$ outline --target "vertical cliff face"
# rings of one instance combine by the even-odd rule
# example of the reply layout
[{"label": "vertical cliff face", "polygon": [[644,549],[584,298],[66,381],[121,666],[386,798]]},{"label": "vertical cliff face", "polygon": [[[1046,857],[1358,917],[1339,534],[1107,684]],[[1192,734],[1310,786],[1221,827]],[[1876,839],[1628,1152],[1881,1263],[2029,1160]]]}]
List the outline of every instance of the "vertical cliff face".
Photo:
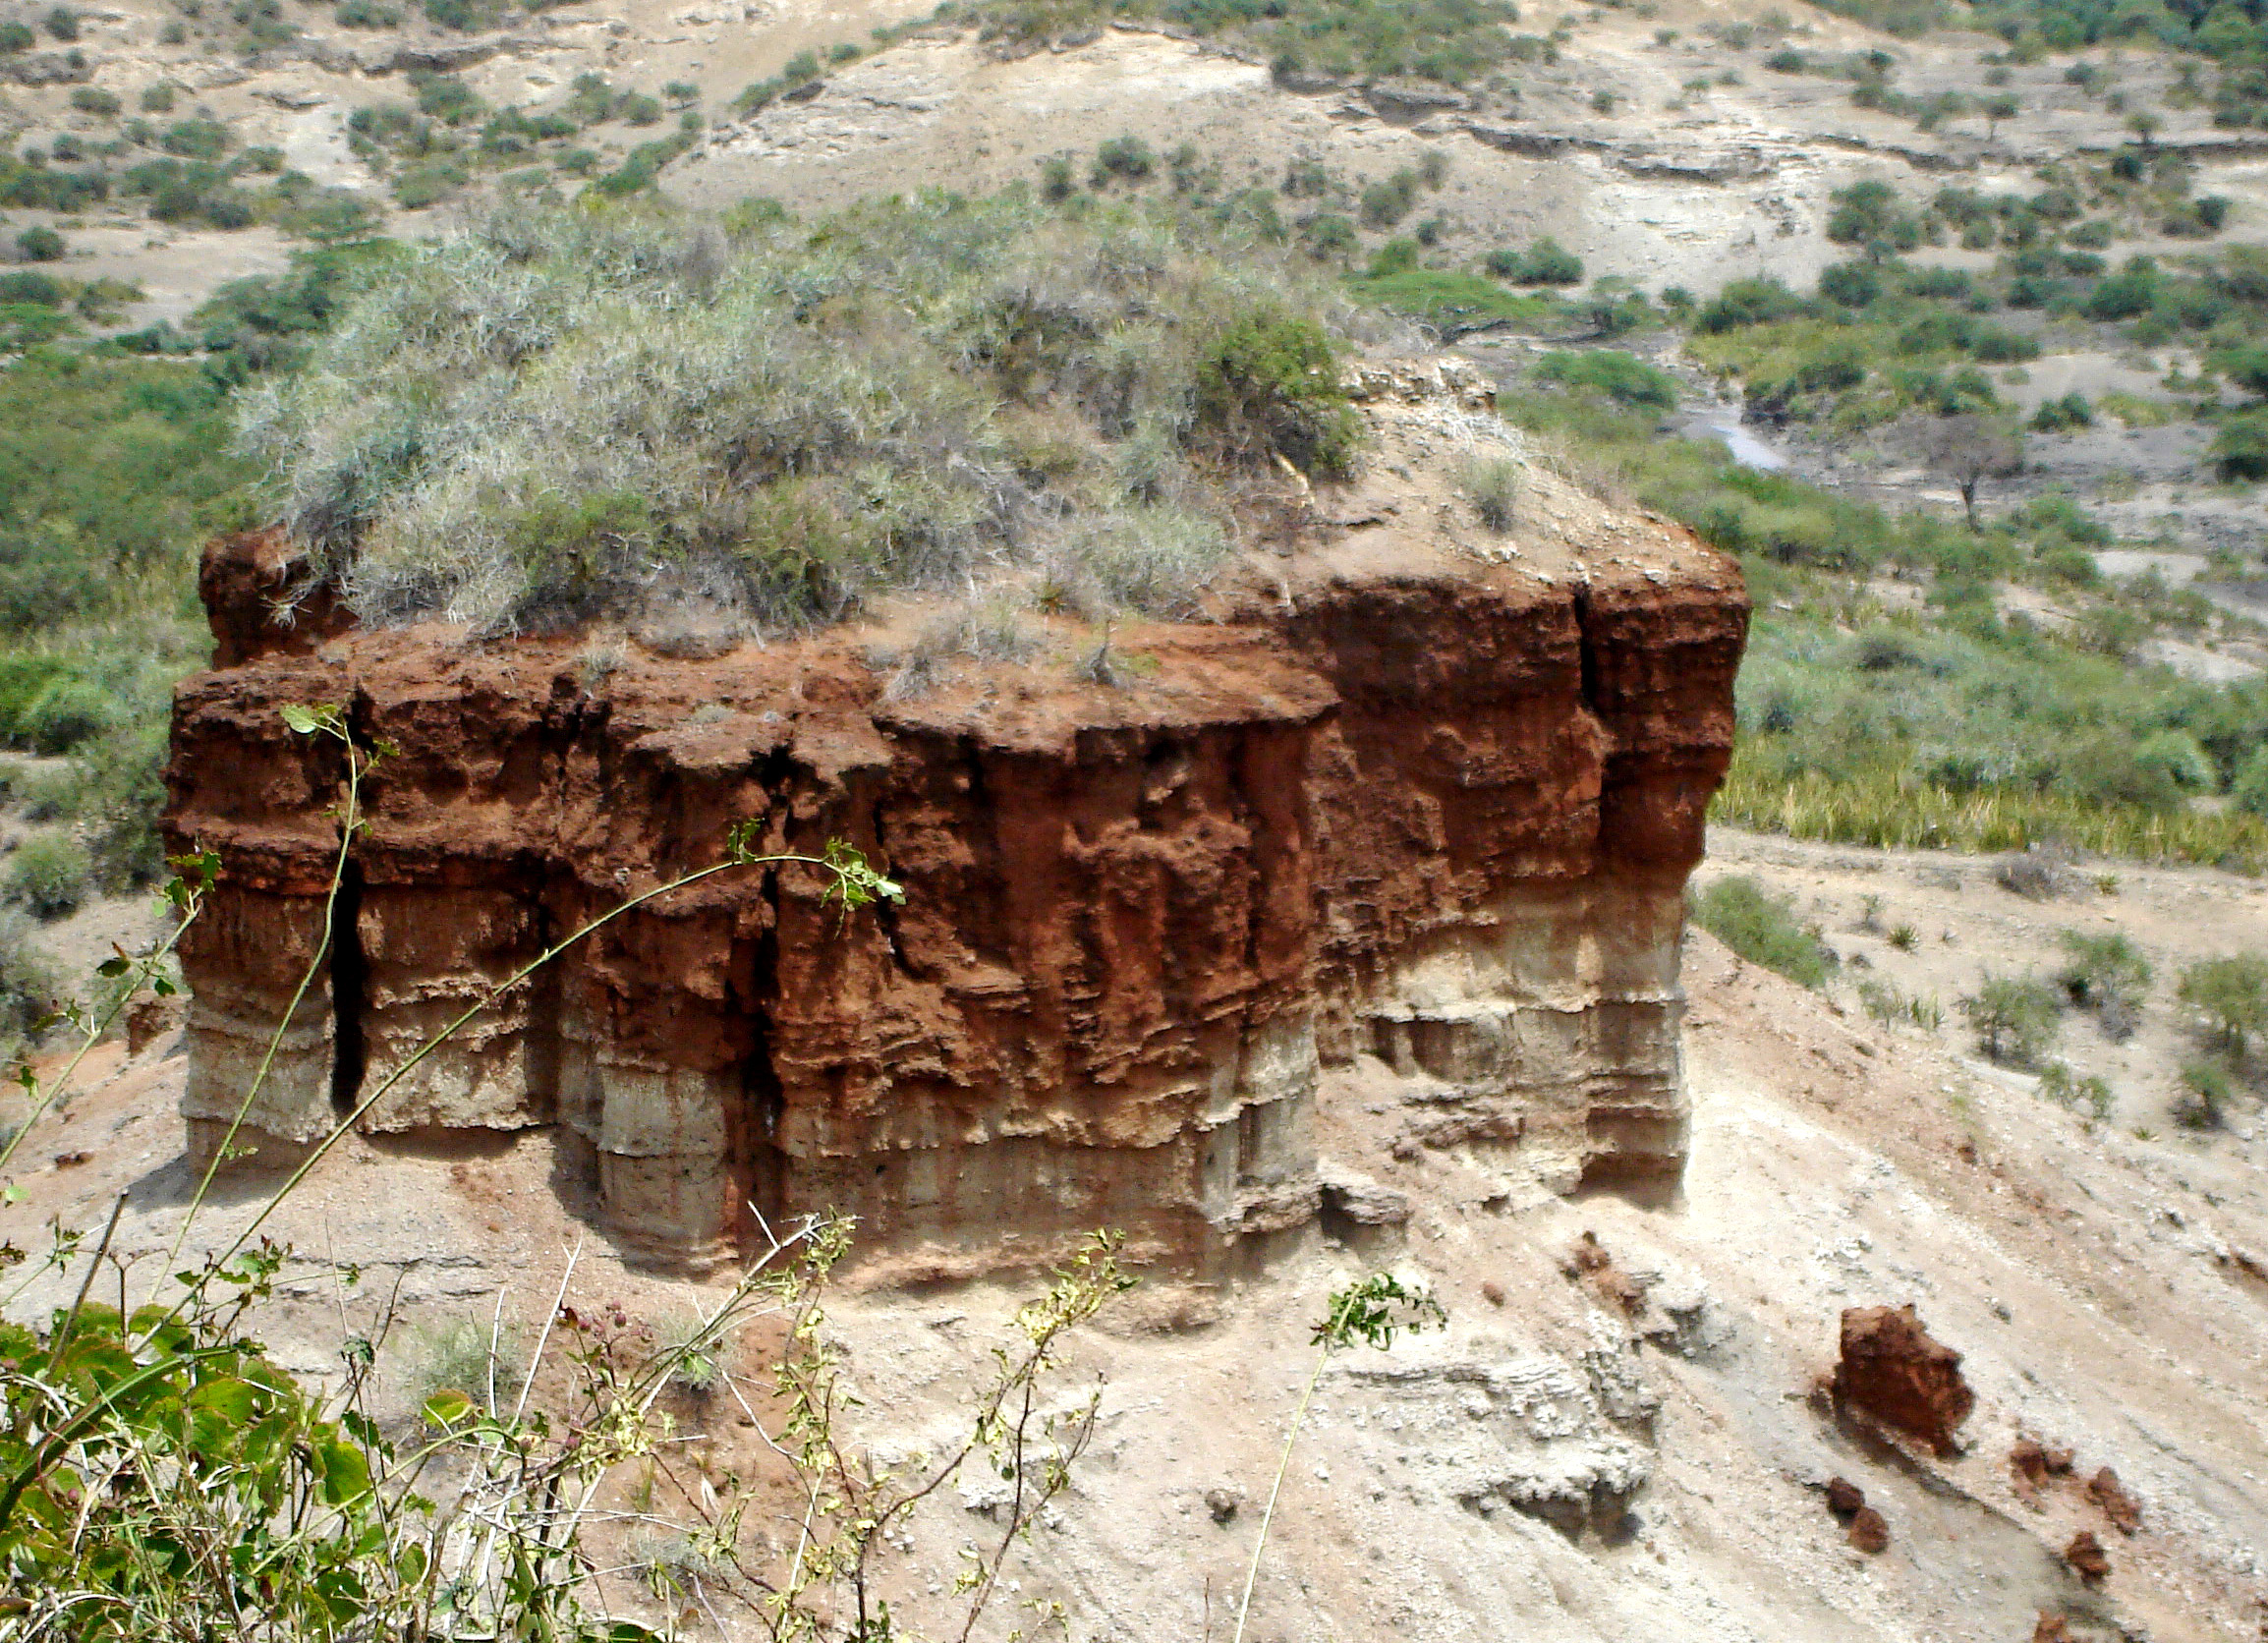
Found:
[{"label": "vertical cliff face", "polygon": [[[339,748],[286,729],[285,703],[338,703],[379,762],[337,903],[332,958],[302,1003],[239,1144],[280,1150],[311,1142],[462,1009],[482,1003],[471,1027],[423,1060],[363,1121],[381,1131],[561,1126],[590,1167],[613,1231],[661,1258],[696,1263],[725,1254],[766,1220],[828,1208],[860,1217],[862,1249],[940,1274],[1049,1256],[1076,1229],[1119,1225],[1150,1258],[1199,1270],[1305,1225],[1316,1212],[1312,1111],[1320,1077],[1366,1056],[1440,1086],[1445,1143],[1518,1155],[1551,1185],[1674,1180],[1683,1153],[1675,971],[1683,884],[1728,750],[1746,601],[1729,567],[1669,527],[1622,525],[1590,559],[1532,545],[1502,563],[1367,544],[1358,521],[1339,547],[1303,555],[1206,623],[1118,630],[1126,679],[1104,688],[1059,661],[977,669],[923,698],[895,701],[844,632],[687,662],[553,640],[474,645],[447,631],[271,633],[244,602],[280,550],[257,537],[217,545],[205,579],[226,664],[184,684],[177,703],[169,831],[220,852],[225,879],[183,953],[195,998],[187,1109],[195,1147],[215,1146],[318,942],[338,840]],[[735,869],[629,912],[499,1001],[488,991],[561,935],[638,892],[721,858],[729,827],[753,818],[767,848],[812,853],[844,838],[905,885],[905,902],[842,918],[810,868]]]}]

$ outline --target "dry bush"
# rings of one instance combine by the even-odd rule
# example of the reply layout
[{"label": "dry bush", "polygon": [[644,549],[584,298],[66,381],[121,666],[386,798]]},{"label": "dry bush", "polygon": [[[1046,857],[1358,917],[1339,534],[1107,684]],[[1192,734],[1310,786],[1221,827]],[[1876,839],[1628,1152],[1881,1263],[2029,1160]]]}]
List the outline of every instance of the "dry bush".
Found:
[{"label": "dry bush", "polygon": [[1465,462],[1459,479],[1485,528],[1500,534],[1508,532],[1514,524],[1525,476],[1524,466],[1510,457],[1475,457]]},{"label": "dry bush", "polygon": [[1068,217],[1020,196],[866,203],[819,224],[736,219],[727,237],[701,219],[653,212],[499,209],[447,242],[415,250],[346,314],[304,373],[247,394],[242,438],[277,475],[279,512],[367,622],[453,619],[489,631],[564,625],[696,599],[759,627],[829,620],[879,588],[961,589],[1036,564],[1067,562],[1099,602],[1156,614],[1184,611],[1226,553],[1234,469],[1278,482],[1284,461],[1317,476],[1345,472],[1358,426],[1344,402],[1330,316],[1342,302],[1275,255],[1219,246],[1189,223],[1133,204]]}]

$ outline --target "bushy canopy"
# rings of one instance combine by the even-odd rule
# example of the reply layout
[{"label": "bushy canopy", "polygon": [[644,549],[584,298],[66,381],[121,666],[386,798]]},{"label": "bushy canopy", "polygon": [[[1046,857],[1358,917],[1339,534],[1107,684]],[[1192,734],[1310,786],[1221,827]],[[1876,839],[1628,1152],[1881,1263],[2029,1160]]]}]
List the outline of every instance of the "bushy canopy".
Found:
[{"label": "bushy canopy", "polygon": [[402,258],[345,315],[303,373],[248,395],[242,432],[274,472],[281,517],[369,621],[444,617],[493,631],[558,623],[663,599],[708,598],[769,624],[829,618],[877,587],[956,588],[1009,569],[1049,582],[1058,600],[1164,611],[1183,605],[1225,550],[1236,488],[1287,459],[1311,473],[1344,470],[1353,443],[1320,285],[1270,254],[1208,242],[1190,225],[1133,207],[1067,215],[1014,194],[978,201],[938,195],[861,205],[815,223],[749,206],[713,220],[640,208],[503,211]]}]

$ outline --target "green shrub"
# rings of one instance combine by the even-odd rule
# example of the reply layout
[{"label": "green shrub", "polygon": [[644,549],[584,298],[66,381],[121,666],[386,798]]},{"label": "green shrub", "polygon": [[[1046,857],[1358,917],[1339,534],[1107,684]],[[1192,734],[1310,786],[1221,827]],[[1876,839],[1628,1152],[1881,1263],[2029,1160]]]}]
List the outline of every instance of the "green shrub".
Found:
[{"label": "green shrub", "polygon": [[1376,229],[1385,229],[1399,223],[1415,205],[1422,180],[1416,170],[1407,167],[1398,169],[1389,177],[1365,186],[1359,195],[1359,210],[1363,225]]},{"label": "green shrub", "polygon": [[1507,457],[1472,458],[1463,467],[1461,474],[1462,482],[1482,523],[1487,529],[1500,534],[1509,531],[1516,519],[1518,499],[1525,482],[1525,470],[1522,464]]},{"label": "green shrub", "polygon": [[60,307],[68,296],[65,286],[50,276],[39,272],[22,271],[0,275],[0,305],[32,304],[45,307]]},{"label": "green shrub", "polygon": [[1415,239],[1396,237],[1382,244],[1373,254],[1366,267],[1364,277],[1373,281],[1418,268],[1420,246]]},{"label": "green shrub", "polygon": [[2226,1110],[2235,1094],[2228,1071],[2218,1063],[2191,1060],[2182,1067],[2179,1075],[2183,1093],[2177,1102],[2174,1116],[2184,1128],[2201,1130],[2219,1128],[2225,1120]]},{"label": "green shrub", "polygon": [[2047,1099],[2066,1108],[2085,1107],[2087,1115],[2094,1122],[2107,1121],[2115,1107],[2113,1094],[2107,1081],[2099,1076],[2077,1076],[2065,1062],[2053,1061],[2042,1068],[2040,1075],[2040,1093]]},{"label": "green shrub", "polygon": [[2194,736],[2184,731],[2169,729],[2149,734],[2134,746],[2131,757],[2135,767],[2173,792],[2181,794],[2210,794],[2219,786],[2215,764]]},{"label": "green shrub", "polygon": [[1921,218],[1903,205],[1895,190],[1883,182],[1868,180],[1832,192],[1825,233],[1833,243],[1861,246],[1876,256],[1914,250],[1921,242],[1925,229]]},{"label": "green shrub", "polygon": [[74,87],[70,97],[71,106],[76,110],[98,118],[114,118],[121,110],[120,98],[109,91],[89,85]]},{"label": "green shrub", "polygon": [[2240,809],[2268,820],[2268,743],[2264,743],[2247,758],[2229,789],[2231,798]]},{"label": "green shrub", "polygon": [[85,848],[67,834],[51,832],[34,836],[20,846],[10,857],[7,876],[7,895],[41,920],[52,920],[77,911],[92,888],[93,865]]},{"label": "green shrub", "polygon": [[39,225],[23,231],[16,238],[16,248],[19,255],[28,261],[38,262],[59,260],[66,255],[67,247],[62,235],[50,227]]},{"label": "green shrub", "polygon": [[478,118],[486,112],[486,106],[467,83],[453,76],[418,69],[409,76],[419,112],[451,126],[462,125]]},{"label": "green shrub", "polygon": [[2154,972],[2146,958],[2124,934],[2093,935],[2066,931],[2060,938],[2068,958],[2056,977],[2074,1005],[2095,1011],[2106,1035],[2122,1041],[2132,1033]]},{"label": "green shrub", "polygon": [[1537,241],[1525,251],[1501,249],[1490,254],[1486,265],[1490,274],[1508,283],[1537,286],[1565,287],[1579,284],[1584,276],[1583,263],[1550,237]]},{"label": "green shrub", "polygon": [[1665,412],[1673,411],[1677,403],[1676,381],[1663,370],[1627,353],[1614,350],[1551,351],[1540,359],[1533,372],[1538,379],[1573,389],[1600,393],[1618,404],[1645,407]]},{"label": "green shrub", "polygon": [[85,830],[95,882],[113,894],[159,880],[164,864],[158,821],[166,799],[163,772],[168,751],[167,725],[161,716],[148,713],[82,749],[69,805]]},{"label": "green shrub", "polygon": [[109,692],[93,681],[81,678],[64,678],[53,684],[26,708],[21,720],[24,739],[39,754],[54,755],[68,753],[115,726],[118,706]]},{"label": "green shrub", "polygon": [[2251,410],[2233,415],[2223,420],[2210,446],[2210,454],[2219,477],[2225,481],[2255,482],[2268,479],[2268,410]]},{"label": "green shrub", "polygon": [[2038,1061],[2055,1036],[2059,1015],[2056,992],[2037,979],[1995,976],[1988,971],[1976,993],[1960,998],[1960,1008],[1976,1035],[1979,1048],[1992,1060],[2026,1067]]},{"label": "green shrub", "polygon": [[2268,1032],[2268,959],[2252,953],[2202,961],[2183,970],[2179,986],[2179,998],[2203,1015],[2219,1043],[2233,1054],[2242,1054],[2251,1037]]},{"label": "green shrub", "polygon": [[215,121],[203,119],[189,119],[171,123],[159,135],[158,145],[168,154],[181,158],[209,162],[219,160],[233,143],[227,127]]},{"label": "green shrub", "polygon": [[1800,924],[1789,898],[1769,894],[1753,878],[1732,877],[1718,880],[1691,896],[1691,914],[1695,922],[1742,957],[1811,989],[1823,988],[1836,966],[1834,955],[1824,946],[1815,928]]},{"label": "green shrub", "polygon": [[1790,318],[1807,312],[1808,305],[1775,277],[1750,277],[1730,281],[1700,311],[1696,321],[1703,332],[1716,333]]},{"label": "green shrub", "polygon": [[1199,358],[1195,387],[1195,423],[1200,435],[1233,458],[1249,462],[1280,456],[1309,476],[1341,477],[1349,473],[1360,426],[1340,386],[1337,357],[1328,336],[1312,319],[1259,309],[1235,318]]},{"label": "green shrub", "polygon": [[1098,147],[1091,180],[1098,187],[1115,178],[1133,182],[1145,181],[1153,175],[1157,162],[1155,153],[1143,139],[1131,134],[1105,141]]},{"label": "green shrub", "polygon": [[1353,222],[1345,216],[1334,213],[1320,213],[1300,223],[1300,242],[1310,255],[1319,261],[1342,258],[1359,248],[1359,235]]},{"label": "green shrub", "polygon": [[2034,431],[2054,433],[2091,426],[2094,421],[2093,408],[2082,394],[2074,392],[2060,399],[2043,401],[2027,425]]},{"label": "green shrub", "polygon": [[454,162],[443,160],[418,166],[404,172],[394,180],[392,191],[396,203],[405,209],[421,209],[436,203],[450,197],[469,180],[467,173]]}]

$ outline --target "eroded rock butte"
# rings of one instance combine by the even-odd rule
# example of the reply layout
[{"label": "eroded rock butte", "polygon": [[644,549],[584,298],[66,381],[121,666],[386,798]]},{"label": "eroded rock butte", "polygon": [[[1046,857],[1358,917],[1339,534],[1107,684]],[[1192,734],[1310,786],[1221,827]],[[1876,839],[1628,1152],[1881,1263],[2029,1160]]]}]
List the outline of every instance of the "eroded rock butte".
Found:
[{"label": "eroded rock butte", "polygon": [[340,703],[358,737],[394,748],[370,777],[326,973],[300,1008],[239,1144],[285,1152],[315,1139],[444,1022],[555,938],[633,894],[720,857],[733,823],[755,818],[766,848],[813,852],[843,838],[906,886],[904,904],[843,919],[809,868],[736,869],[625,914],[425,1059],[363,1120],[369,1131],[561,1127],[619,1237],[660,1259],[695,1264],[726,1255],[767,1219],[830,1208],[860,1217],[860,1250],[937,1276],[1051,1257],[1078,1228],[1126,1227],[1136,1256],[1198,1272],[1308,1225],[1319,1204],[1310,1117],[1320,1079],[1363,1056],[1434,1082],[1486,1119],[1463,1144],[1513,1152],[1555,1185],[1674,1182],[1685,1148],[1676,966],[1684,881],[1730,747],[1732,683],[1748,608],[1735,571],[1682,532],[1643,521],[1645,550],[1559,572],[1424,558],[1387,569],[1353,551],[1304,554],[1204,622],[1117,630],[1140,670],[1105,689],[1060,664],[991,668],[925,697],[893,701],[848,630],[686,661],[561,637],[476,644],[451,629],[359,630],[327,608],[312,627],[276,628],[264,601],[293,575],[284,544],[260,535],[216,543],[202,578],[222,662],[177,696],[168,832],[219,852],[225,877],[182,957],[194,994],[186,1106],[194,1147],[210,1156],[321,937],[342,770],[338,744],[290,732],[284,704]]}]

